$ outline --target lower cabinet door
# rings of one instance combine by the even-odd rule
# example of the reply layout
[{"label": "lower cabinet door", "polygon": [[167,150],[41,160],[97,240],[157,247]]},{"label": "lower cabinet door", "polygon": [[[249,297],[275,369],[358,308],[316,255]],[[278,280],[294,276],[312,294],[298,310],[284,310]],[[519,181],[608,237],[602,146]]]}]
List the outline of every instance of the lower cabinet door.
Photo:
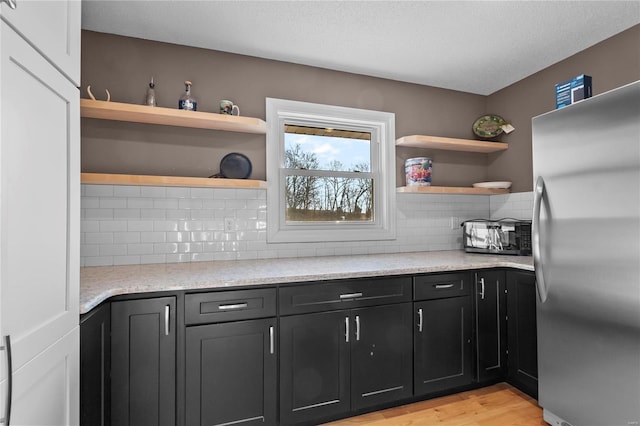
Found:
[{"label": "lower cabinet door", "polygon": [[300,422],[309,422],[329,416],[348,412],[350,408],[349,396],[350,392],[350,324],[349,311],[333,311],[329,312],[282,317],[280,323],[280,414],[281,424],[294,424]]},{"label": "lower cabinet door", "polygon": [[507,283],[508,345],[509,354],[508,375],[508,382],[535,398],[538,396],[538,371],[537,348],[536,303],[537,298],[534,272],[507,271]]},{"label": "lower cabinet door", "polygon": [[276,425],[277,367],[275,347],[276,318],[243,321],[188,327],[186,331],[186,424],[190,426],[199,425]]},{"label": "lower cabinet door", "polygon": [[110,396],[110,377],[111,373],[110,362],[110,302],[96,308],[82,318],[80,325],[80,426],[104,426],[110,424],[109,400]]},{"label": "lower cabinet door", "polygon": [[[13,379],[11,405],[10,425],[36,425],[40,426],[51,425],[67,425],[74,426],[79,424],[79,389],[77,385],[79,381],[80,327],[75,328],[41,353],[18,369],[13,371]],[[6,411],[1,414],[6,416]]]},{"label": "lower cabinet door", "polygon": [[176,301],[175,297],[156,298],[111,302],[111,424],[121,426],[176,426],[176,317],[175,313]]},{"label": "lower cabinet door", "polygon": [[476,314],[475,323],[476,345],[476,381],[480,383],[501,381],[505,380],[507,365],[506,294],[505,271],[480,271],[476,274],[475,287],[475,306]]},{"label": "lower cabinet door", "polygon": [[471,305],[470,296],[441,299],[437,299],[414,303],[414,307],[417,320],[414,336],[414,379],[415,395],[421,395],[443,391],[472,383],[471,354]]},{"label": "lower cabinet door", "polygon": [[351,408],[356,410],[410,397],[413,393],[412,334],[412,303],[354,309],[351,313],[352,326],[351,361],[352,381],[351,396]]}]

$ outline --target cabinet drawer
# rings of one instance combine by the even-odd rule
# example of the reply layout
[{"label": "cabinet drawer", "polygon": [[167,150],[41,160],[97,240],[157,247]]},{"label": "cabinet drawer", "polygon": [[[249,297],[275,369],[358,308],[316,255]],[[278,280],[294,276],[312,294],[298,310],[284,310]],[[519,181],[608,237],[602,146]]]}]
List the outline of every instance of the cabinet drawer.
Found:
[{"label": "cabinet drawer", "polygon": [[214,292],[191,294],[185,296],[186,325],[232,321],[257,318],[272,317],[276,315],[276,288],[260,289]]},{"label": "cabinet drawer", "polygon": [[334,310],[403,302],[411,300],[411,277],[398,277],[396,278],[380,278],[336,281],[325,283],[309,283],[301,285],[284,286],[279,289],[280,314],[284,315]]},{"label": "cabinet drawer", "polygon": [[470,295],[472,283],[471,274],[467,273],[454,273],[452,274],[437,274],[418,276],[414,277],[414,300],[426,300]]}]

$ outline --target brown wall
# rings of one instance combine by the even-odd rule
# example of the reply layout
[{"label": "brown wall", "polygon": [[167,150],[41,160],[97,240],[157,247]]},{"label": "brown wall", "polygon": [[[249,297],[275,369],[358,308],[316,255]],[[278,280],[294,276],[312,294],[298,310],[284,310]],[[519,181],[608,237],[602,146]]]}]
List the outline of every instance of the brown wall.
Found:
[{"label": "brown wall", "polygon": [[[193,94],[198,98],[198,111],[217,112],[219,99],[230,99],[240,106],[242,115],[265,118],[265,97],[279,98],[393,112],[396,116],[397,137],[414,134],[472,138],[471,125],[476,118],[485,113],[485,97],[466,93],[232,54],[93,32],[82,31],[82,97],[86,97],[86,85],[92,85],[92,91],[99,100],[105,97],[105,87],[111,92],[113,102],[142,103],[149,78],[154,75],[159,106],[175,107],[184,89],[183,80],[193,81]],[[82,119],[82,170],[86,172],[101,172],[198,176],[207,176],[218,172],[220,158],[229,152],[244,152],[252,160],[254,171],[251,178],[265,180],[265,136]],[[434,158],[434,185],[460,186],[486,180],[487,155],[399,148],[397,152],[397,186],[404,185],[403,163],[406,158],[429,155]]]},{"label": "brown wall", "polygon": [[592,77],[593,94],[596,95],[640,79],[640,24],[629,29],[518,82],[487,97],[487,110],[496,112],[512,122],[516,130],[508,136],[509,149],[502,154],[489,154],[488,180],[509,180],[513,181],[512,192],[532,191],[533,186],[531,140],[531,119],[536,116],[555,109],[555,84],[572,78],[581,74],[586,74]]},{"label": "brown wall", "polygon": [[[404,185],[403,163],[406,158],[429,155],[434,158],[433,185],[464,186],[483,180],[508,180],[513,182],[512,192],[530,191],[532,186],[531,143],[531,118],[555,108],[554,85],[582,73],[593,76],[594,95],[640,79],[640,24],[487,97],[460,92],[214,51],[86,31],[82,32],[82,97],[86,97],[86,86],[90,84],[98,99],[104,98],[104,89],[108,88],[115,102],[142,103],[149,78],[154,75],[159,106],[174,107],[183,91],[183,80],[191,80],[200,111],[217,112],[219,99],[231,99],[240,106],[242,115],[265,118],[265,97],[271,97],[393,112],[396,116],[396,137],[418,134],[464,138],[474,138],[470,128],[476,118],[487,113],[499,114],[513,123],[517,131],[499,138],[510,145],[507,151],[487,155],[401,148],[397,149],[396,186]],[[226,153],[235,151],[247,154],[253,163],[252,179],[265,179],[265,136],[82,119],[82,171],[89,172],[207,176],[218,172],[219,161]]]}]

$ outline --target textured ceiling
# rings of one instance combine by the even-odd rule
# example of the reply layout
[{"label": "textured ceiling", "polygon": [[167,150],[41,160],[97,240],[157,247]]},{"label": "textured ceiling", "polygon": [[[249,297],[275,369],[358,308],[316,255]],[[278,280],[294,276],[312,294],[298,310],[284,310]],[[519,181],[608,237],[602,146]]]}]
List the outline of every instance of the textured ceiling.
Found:
[{"label": "textured ceiling", "polygon": [[488,95],[601,41],[640,23],[640,1],[282,1],[147,1],[83,0],[82,25],[84,29],[247,55],[409,82],[479,94]]}]

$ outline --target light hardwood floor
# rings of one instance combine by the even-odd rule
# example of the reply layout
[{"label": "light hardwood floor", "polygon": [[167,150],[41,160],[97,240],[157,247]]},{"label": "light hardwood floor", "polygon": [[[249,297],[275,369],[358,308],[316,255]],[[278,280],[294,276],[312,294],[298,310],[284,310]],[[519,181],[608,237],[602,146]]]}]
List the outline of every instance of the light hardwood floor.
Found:
[{"label": "light hardwood floor", "polygon": [[495,385],[479,389],[379,411],[328,423],[324,426],[430,426],[435,425],[456,426],[549,426],[542,420],[542,409],[537,405],[537,401],[504,382]]}]

